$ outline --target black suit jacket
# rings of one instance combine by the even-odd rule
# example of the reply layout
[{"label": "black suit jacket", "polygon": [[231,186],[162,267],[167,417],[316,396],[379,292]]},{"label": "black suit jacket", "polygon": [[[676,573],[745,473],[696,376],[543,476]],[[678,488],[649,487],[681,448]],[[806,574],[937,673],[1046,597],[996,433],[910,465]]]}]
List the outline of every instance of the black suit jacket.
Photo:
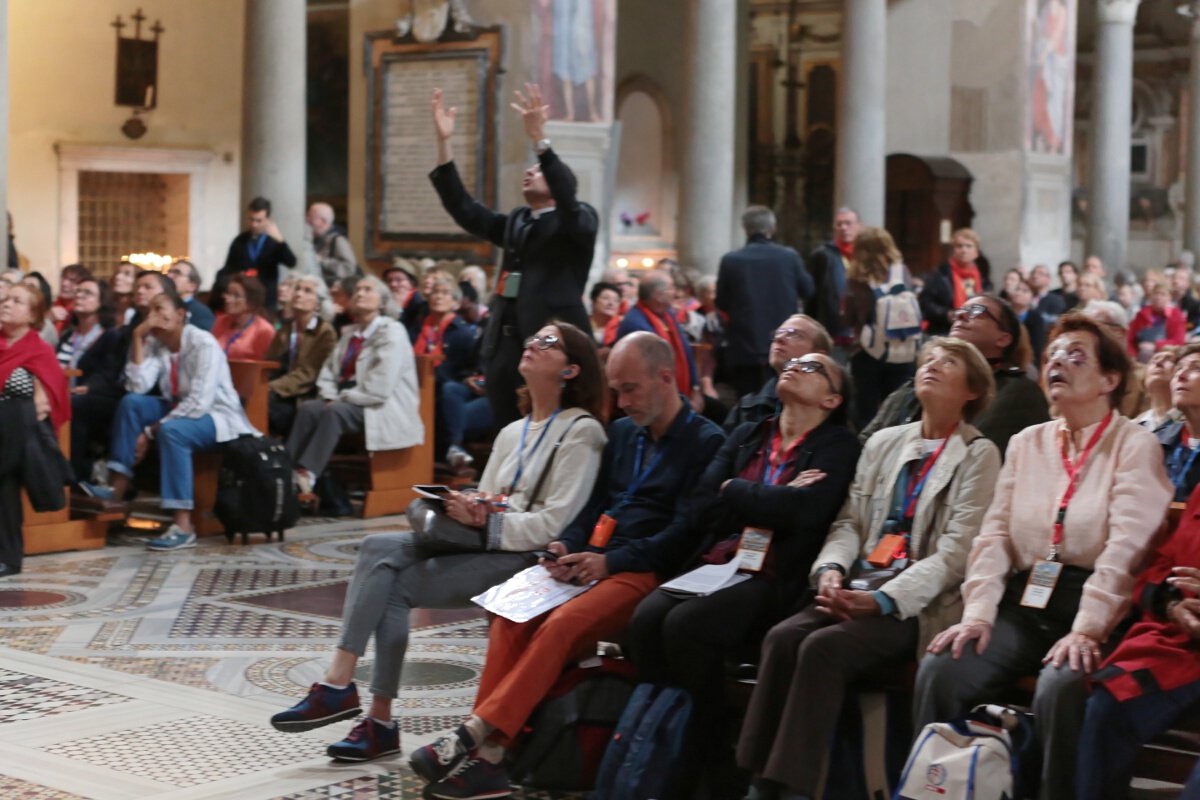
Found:
[{"label": "black suit jacket", "polygon": [[716,306],[729,315],[726,331],[725,364],[733,367],[766,364],[773,331],[790,316],[798,312],[800,299],[807,305],[813,300],[814,284],[799,254],[793,249],[776,244],[763,235],[751,236],[744,248],[727,253],[722,259],[719,267]]},{"label": "black suit jacket", "polygon": [[223,294],[225,286],[232,275],[252,270],[257,270],[257,277],[263,284],[266,290],[266,307],[272,310],[276,308],[280,265],[294,267],[297,263],[296,257],[286,242],[280,242],[266,235],[257,259],[251,259],[249,249],[251,238],[249,231],[244,231],[236,236],[230,245],[225,264],[217,274],[208,305],[217,312],[223,309]]},{"label": "black suit jacket", "polygon": [[521,282],[516,299],[507,299],[496,296],[489,302],[489,320],[484,336],[483,355],[486,359],[493,352],[504,325],[516,325],[516,335],[522,339],[534,334],[548,319],[557,318],[575,325],[585,331],[590,331],[590,322],[581,300],[592,261],[599,218],[594,208],[577,199],[570,170],[549,147],[538,157],[541,168],[555,202],[554,210],[538,217],[524,234],[520,233],[533,215],[527,206],[518,207],[508,214],[496,212],[471,197],[464,186],[453,162],[440,165],[431,172],[430,178],[447,212],[465,231],[491,242],[504,250],[504,270],[521,272]]}]

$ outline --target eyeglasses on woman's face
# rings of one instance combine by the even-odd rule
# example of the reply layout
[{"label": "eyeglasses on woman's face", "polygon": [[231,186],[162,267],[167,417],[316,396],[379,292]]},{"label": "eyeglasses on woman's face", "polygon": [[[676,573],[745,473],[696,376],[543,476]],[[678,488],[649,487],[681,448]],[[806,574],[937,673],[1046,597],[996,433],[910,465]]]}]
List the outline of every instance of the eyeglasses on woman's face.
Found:
[{"label": "eyeglasses on woman's face", "polygon": [[529,337],[525,340],[523,345],[525,349],[535,348],[543,351],[551,349],[556,347],[565,351],[564,347],[559,336],[552,334],[545,335],[536,335]]},{"label": "eyeglasses on woman's face", "polygon": [[796,371],[806,374],[818,373],[825,379],[831,393],[839,395],[841,394],[832,380],[829,370],[823,363],[816,359],[804,358],[794,358],[786,362],[782,370],[783,374]]},{"label": "eyeglasses on woman's face", "polygon": [[985,316],[995,322],[998,326],[1003,327],[999,318],[985,305],[981,303],[972,303],[963,306],[955,310],[954,317],[961,320],[975,320],[982,316]]}]

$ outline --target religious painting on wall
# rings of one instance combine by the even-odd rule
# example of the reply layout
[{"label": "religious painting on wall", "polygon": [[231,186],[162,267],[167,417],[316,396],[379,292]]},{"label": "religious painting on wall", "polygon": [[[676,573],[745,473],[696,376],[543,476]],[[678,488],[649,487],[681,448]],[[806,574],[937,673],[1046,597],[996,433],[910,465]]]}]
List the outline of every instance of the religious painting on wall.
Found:
[{"label": "religious painting on wall", "polygon": [[609,122],[613,114],[616,7],[615,0],[536,0],[533,4],[533,29],[536,43],[533,80],[539,84],[549,101],[551,118],[571,122]]},{"label": "religious painting on wall", "polygon": [[1027,18],[1030,46],[1028,87],[1030,104],[1025,148],[1034,152],[1070,157],[1071,153],[1074,94],[1076,16],[1076,0],[1027,0]]}]

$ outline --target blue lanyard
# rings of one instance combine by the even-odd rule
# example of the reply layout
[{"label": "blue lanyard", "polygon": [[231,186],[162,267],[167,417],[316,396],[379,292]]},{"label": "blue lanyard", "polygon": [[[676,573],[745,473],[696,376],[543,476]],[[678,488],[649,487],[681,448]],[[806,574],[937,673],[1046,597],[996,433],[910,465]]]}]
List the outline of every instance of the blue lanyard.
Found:
[{"label": "blue lanyard", "polygon": [[[666,452],[666,445],[660,447],[651,462],[643,469],[641,467],[647,433],[645,429],[640,429],[638,433],[637,447],[635,452],[634,471],[633,478],[615,505],[613,510],[627,504],[633,496],[662,460]],[[685,426],[691,423],[695,415],[694,411],[689,409],[685,424]]]},{"label": "blue lanyard", "polygon": [[294,369],[296,365],[296,358],[298,350],[298,332],[293,322],[293,327],[290,334],[289,341],[289,357],[288,370]]},{"label": "blue lanyard", "polygon": [[246,324],[240,329],[233,334],[231,336],[224,346],[224,352],[228,355],[232,347],[236,342],[248,329],[254,322],[256,315],[252,315]]},{"label": "blue lanyard", "polygon": [[1182,453],[1187,447],[1186,431],[1183,437],[1173,452],[1170,461],[1169,468],[1171,481],[1177,491],[1182,489],[1200,450],[1200,446],[1192,449],[1185,464],[1182,460]]},{"label": "blue lanyard", "polygon": [[[531,423],[531,416],[526,416],[520,439],[518,454],[518,463],[515,475],[509,486],[509,493],[515,491],[518,482],[523,474],[525,463],[525,446],[527,434]],[[536,453],[561,409],[559,408],[552,413],[529,454],[530,459]]]}]

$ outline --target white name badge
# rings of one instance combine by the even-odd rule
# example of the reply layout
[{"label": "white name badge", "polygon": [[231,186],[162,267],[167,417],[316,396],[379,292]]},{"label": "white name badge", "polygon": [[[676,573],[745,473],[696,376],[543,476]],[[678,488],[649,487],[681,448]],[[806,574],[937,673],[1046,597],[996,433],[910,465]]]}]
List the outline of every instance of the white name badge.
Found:
[{"label": "white name badge", "polygon": [[1058,561],[1038,560],[1033,566],[1020,602],[1021,606],[1037,609],[1046,609],[1058,581],[1061,576],[1064,564]]},{"label": "white name badge", "polygon": [[735,556],[739,563],[739,570],[757,572],[762,569],[773,535],[772,531],[765,529],[761,529],[746,527],[741,535],[737,552]]}]

